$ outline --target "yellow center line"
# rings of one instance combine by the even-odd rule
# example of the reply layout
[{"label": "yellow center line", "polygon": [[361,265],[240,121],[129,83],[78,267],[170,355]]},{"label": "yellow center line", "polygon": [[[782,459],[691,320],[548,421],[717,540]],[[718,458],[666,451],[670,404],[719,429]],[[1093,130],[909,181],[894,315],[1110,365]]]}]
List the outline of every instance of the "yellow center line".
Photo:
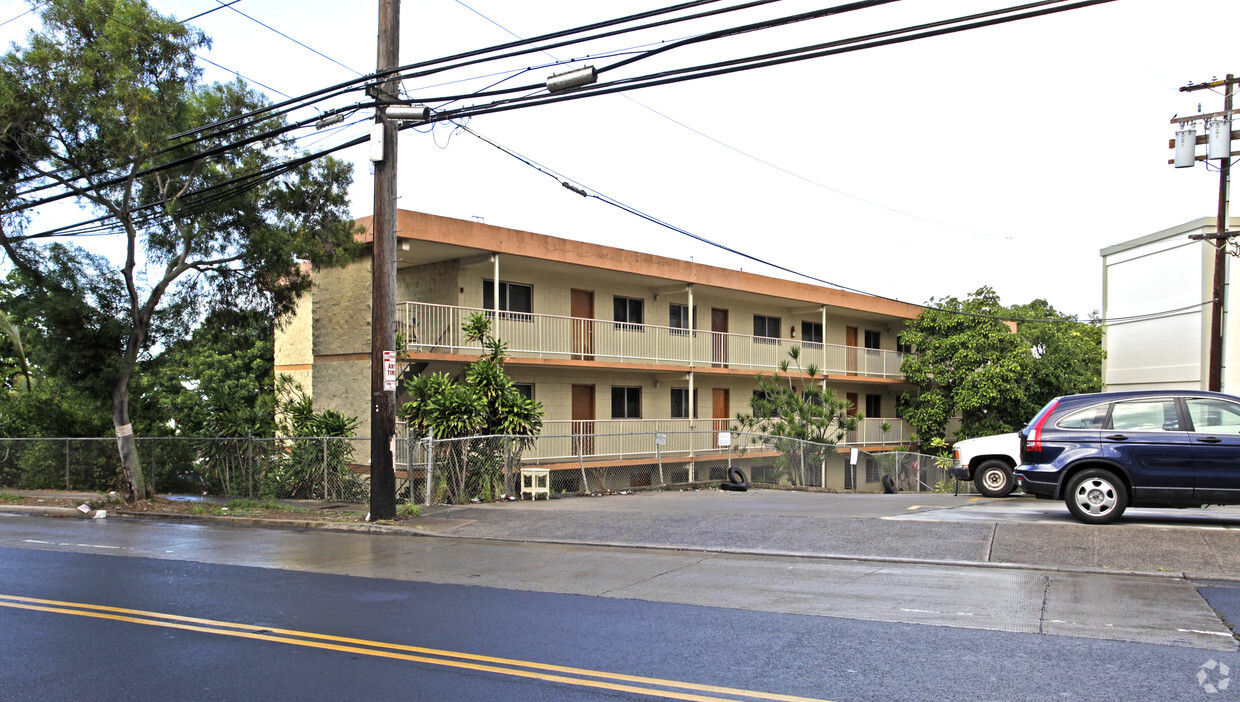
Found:
[{"label": "yellow center line", "polygon": [[[287,644],[487,672],[559,683],[635,693],[680,700],[719,702],[721,698],[616,683],[609,680],[782,702],[826,702],[809,698],[615,673],[367,640],[139,610],[0,594],[0,606],[11,608],[73,615]],[[592,677],[604,680],[592,680],[549,673]],[[498,666],[516,666],[527,670]]]}]

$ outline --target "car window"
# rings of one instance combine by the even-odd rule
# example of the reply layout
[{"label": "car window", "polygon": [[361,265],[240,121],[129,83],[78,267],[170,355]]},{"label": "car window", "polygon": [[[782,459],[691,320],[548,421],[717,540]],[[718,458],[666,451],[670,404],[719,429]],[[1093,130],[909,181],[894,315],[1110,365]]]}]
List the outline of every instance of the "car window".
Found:
[{"label": "car window", "polygon": [[1060,420],[1056,425],[1059,429],[1101,429],[1106,419],[1106,413],[1109,405],[1103,404],[1073,412]]},{"label": "car window", "polygon": [[1215,398],[1192,398],[1186,400],[1194,431],[1199,432],[1236,434],[1240,433],[1240,406],[1235,403]]},{"label": "car window", "polygon": [[1111,428],[1118,431],[1181,431],[1177,418],[1176,405],[1173,399],[1157,399],[1114,403],[1111,415]]}]

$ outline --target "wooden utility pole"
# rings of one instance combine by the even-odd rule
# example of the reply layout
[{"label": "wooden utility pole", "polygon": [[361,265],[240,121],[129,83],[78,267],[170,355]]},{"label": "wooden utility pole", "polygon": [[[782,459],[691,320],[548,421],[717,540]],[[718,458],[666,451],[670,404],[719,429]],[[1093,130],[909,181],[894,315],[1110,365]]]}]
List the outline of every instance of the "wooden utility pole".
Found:
[{"label": "wooden utility pole", "polygon": [[[395,122],[384,117],[385,103],[397,99],[399,81],[393,75],[380,80],[373,93],[379,105],[376,109],[376,124],[382,127],[382,157],[374,161],[374,204],[372,222],[372,289],[371,390],[372,397],[370,443],[370,516],[371,520],[392,519],[396,516],[394,459],[395,407],[394,367],[395,363],[395,342],[396,236],[397,132]],[[381,72],[399,67],[399,0],[379,0],[377,71]]]},{"label": "wooden utility pole", "polygon": [[[1239,232],[1228,232],[1228,209],[1231,154],[1229,147],[1227,157],[1219,159],[1220,177],[1216,226],[1216,234],[1204,238],[1212,241],[1215,249],[1212,290],[1211,326],[1209,340],[1208,379],[1208,391],[1222,391],[1223,344],[1224,340],[1223,323],[1224,302],[1226,293],[1226,267],[1228,243],[1231,237]],[[1240,83],[1229,73],[1224,81],[1213,80],[1209,82],[1181,87],[1181,93],[1222,87],[1224,96],[1224,108],[1222,113],[1197,116],[1220,118],[1230,121],[1233,110],[1233,93],[1236,85]],[[1193,118],[1179,118],[1172,121],[1184,122]],[[1235,137],[1228,126],[1228,139]]]}]

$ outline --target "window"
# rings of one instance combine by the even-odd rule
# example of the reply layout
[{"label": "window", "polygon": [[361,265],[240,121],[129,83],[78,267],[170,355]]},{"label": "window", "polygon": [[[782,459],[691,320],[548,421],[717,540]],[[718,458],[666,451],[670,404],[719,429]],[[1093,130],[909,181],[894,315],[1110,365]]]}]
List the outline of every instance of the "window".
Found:
[{"label": "window", "polygon": [[769,418],[779,416],[779,410],[775,403],[775,396],[768,391],[752,390],[751,407],[752,413],[755,418]]},{"label": "window", "polygon": [[643,324],[643,315],[644,301],[639,299],[615,296],[613,304],[614,312],[614,321],[618,323],[615,328],[633,331],[641,330],[638,325]]},{"label": "window", "polygon": [[619,387],[613,386],[611,390],[612,396],[612,419],[633,419],[641,417],[641,387]]},{"label": "window", "polygon": [[1102,404],[1075,412],[1061,419],[1056,425],[1059,429],[1100,429],[1104,426],[1109,405]]},{"label": "window", "polygon": [[768,339],[780,339],[781,318],[761,315],[754,315],[753,319],[754,323],[753,325],[755,341],[765,343],[774,343],[766,340]]},{"label": "window", "polygon": [[1185,400],[1193,425],[1193,431],[1223,434],[1240,434],[1240,406],[1235,403],[1213,398],[1193,398]]},{"label": "window", "polygon": [[864,347],[868,349],[881,349],[881,333],[877,331],[865,330],[864,335]]},{"label": "window", "polygon": [[823,323],[815,322],[802,321],[801,326],[801,330],[802,342],[807,345],[812,344],[823,344]]},{"label": "window", "polygon": [[[671,405],[670,418],[686,419],[691,418],[690,411],[689,392],[689,388],[671,388]],[[692,418],[697,418],[697,390],[695,387],[692,408]]]},{"label": "window", "polygon": [[1159,399],[1114,403],[1111,415],[1112,430],[1120,431],[1180,431],[1176,409],[1176,402],[1172,399]]},{"label": "window", "polygon": [[[672,329],[672,334],[687,335],[690,328],[696,329],[698,325],[690,323],[694,319],[690,317],[688,305],[684,305],[675,303],[669,304],[669,325]],[[696,315],[696,306],[694,309],[694,318]]]},{"label": "window", "polygon": [[528,400],[534,400],[534,385],[529,383],[514,383],[513,386],[516,391]]},{"label": "window", "polygon": [[913,345],[905,342],[902,336],[897,336],[897,352],[905,354],[909,354],[913,353]]},{"label": "window", "polygon": [[[532,285],[506,282],[501,281],[499,289],[499,310],[514,313],[532,313]],[[495,310],[495,294],[494,281],[484,279],[482,291],[484,309]],[[518,319],[524,321],[532,321],[532,317],[520,314],[502,314],[501,319]]]},{"label": "window", "polygon": [[866,418],[878,418],[882,417],[882,394],[866,394],[865,414]]}]

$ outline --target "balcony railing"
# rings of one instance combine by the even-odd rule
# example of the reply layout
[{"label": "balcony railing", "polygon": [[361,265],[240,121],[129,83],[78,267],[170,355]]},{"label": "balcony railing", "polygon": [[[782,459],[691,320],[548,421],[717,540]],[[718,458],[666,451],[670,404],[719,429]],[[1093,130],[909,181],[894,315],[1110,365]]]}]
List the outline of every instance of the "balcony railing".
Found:
[{"label": "balcony railing", "polygon": [[517,358],[550,358],[675,365],[769,371],[777,368],[792,346],[800,346],[803,365],[815,364],[827,374],[866,377],[901,378],[902,352],[708,331],[538,314],[487,310],[425,303],[407,302],[398,304],[397,321],[406,352],[480,354],[481,344],[465,340],[460,326],[470,314],[484,312],[495,320],[492,333],[507,343],[510,356]]},{"label": "balcony railing", "polygon": [[[588,457],[621,460],[652,455],[657,452],[669,457],[715,453],[722,449],[717,433],[730,430],[731,420],[698,419],[691,422],[687,419],[609,419],[605,420],[554,420],[544,422],[536,450],[526,454],[527,458],[536,458],[544,460]],[[838,446],[893,446],[910,443],[911,428],[901,419],[866,418],[860,421],[858,430],[849,432],[838,442]],[[882,432],[883,422],[891,424],[888,431]],[[664,444],[654,443],[660,435]]]}]

